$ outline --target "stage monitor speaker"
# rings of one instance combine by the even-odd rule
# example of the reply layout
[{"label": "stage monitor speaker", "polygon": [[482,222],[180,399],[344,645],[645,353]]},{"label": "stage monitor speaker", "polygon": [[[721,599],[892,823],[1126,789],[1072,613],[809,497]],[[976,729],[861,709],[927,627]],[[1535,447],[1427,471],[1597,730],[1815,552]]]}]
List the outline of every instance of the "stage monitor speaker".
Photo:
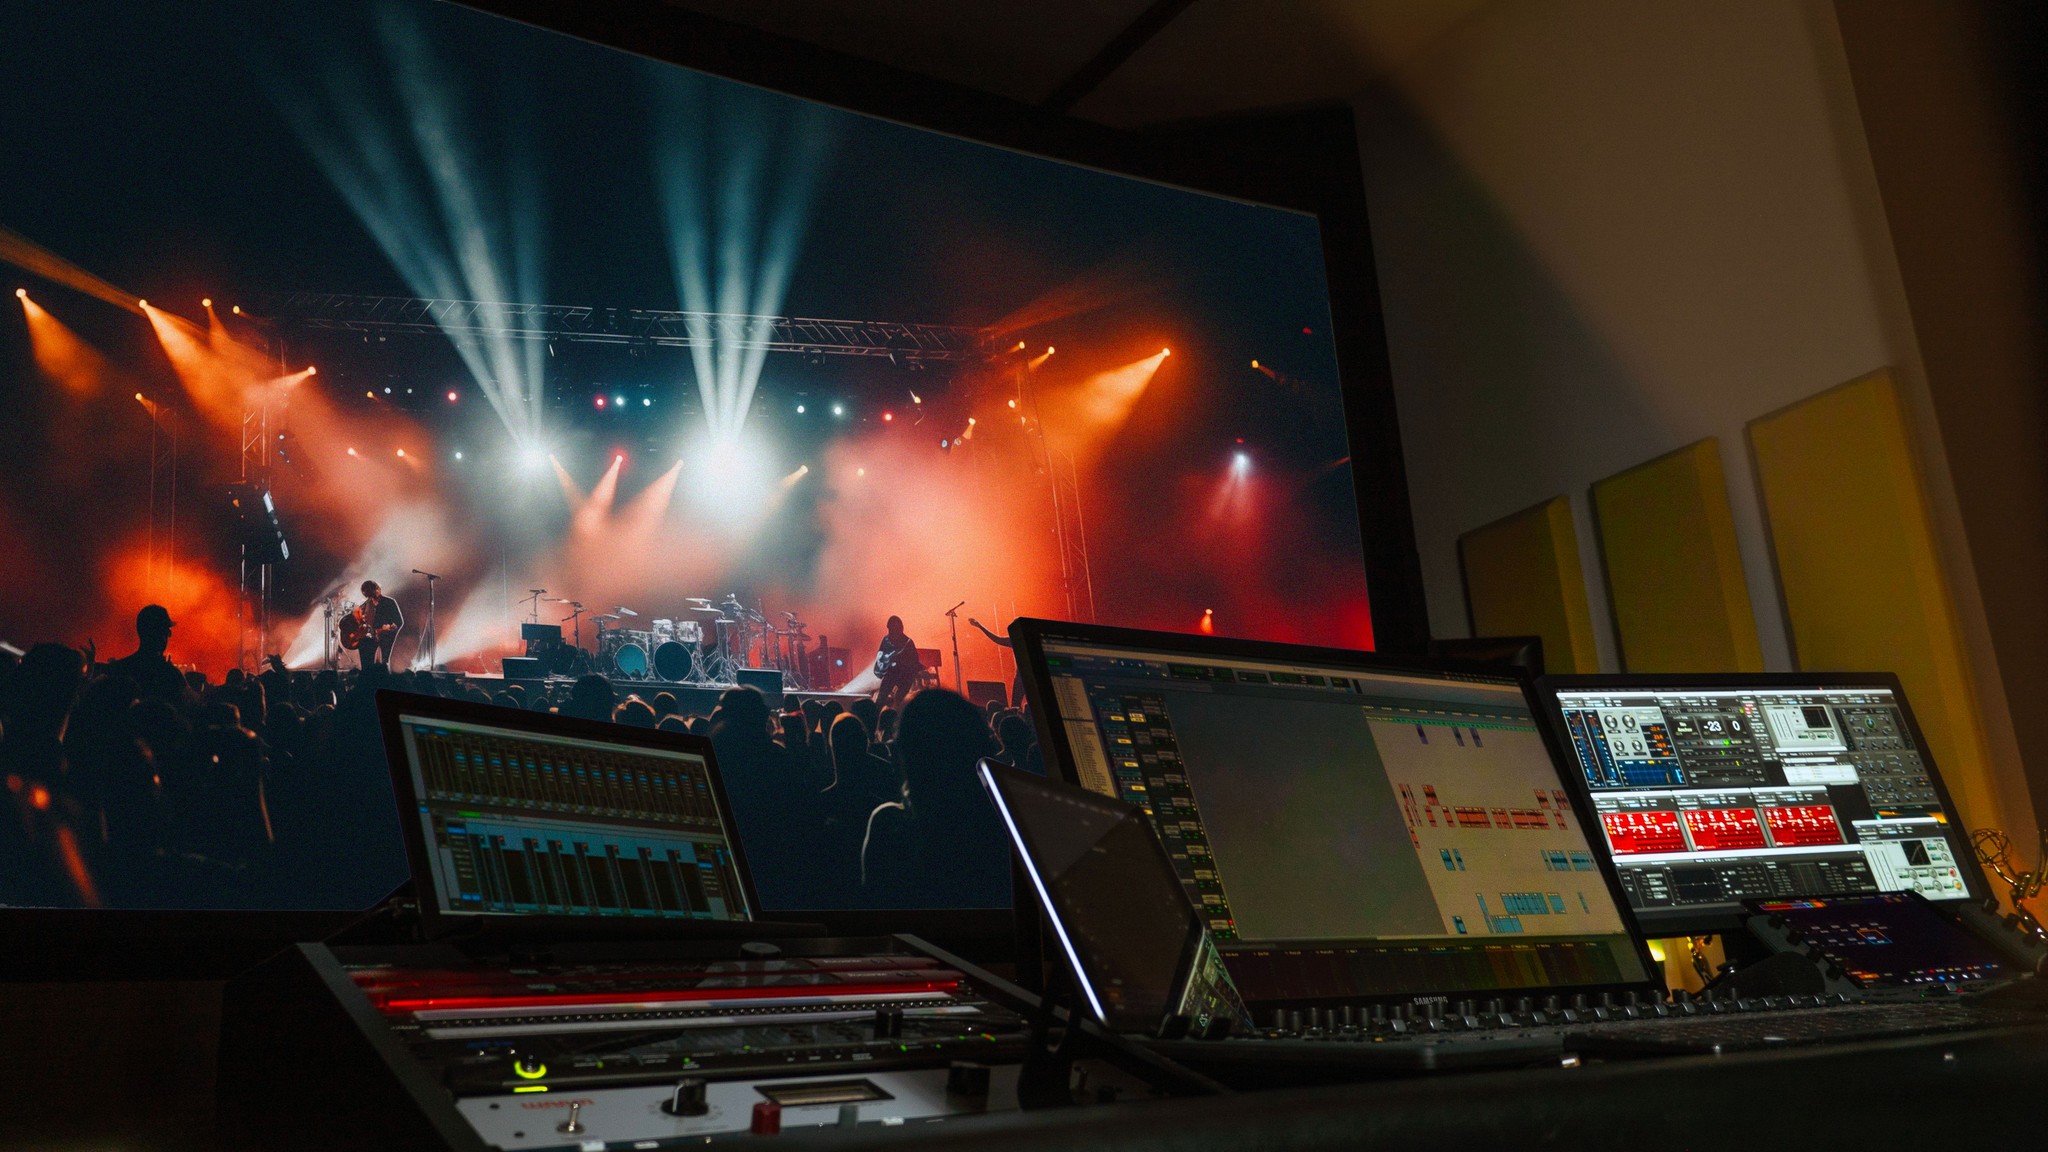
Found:
[{"label": "stage monitor speaker", "polygon": [[970,680],[966,682],[968,698],[978,706],[985,709],[991,701],[1002,707],[1009,707],[1007,685],[999,681]]},{"label": "stage monitor speaker", "polygon": [[501,664],[502,675],[508,680],[517,679],[542,679],[545,675],[544,661],[536,657],[503,657]]},{"label": "stage monitor speaker", "polygon": [[784,703],[783,672],[779,669],[765,669],[743,668],[736,671],[737,683],[741,686],[756,688],[765,696],[771,709],[780,710]]}]

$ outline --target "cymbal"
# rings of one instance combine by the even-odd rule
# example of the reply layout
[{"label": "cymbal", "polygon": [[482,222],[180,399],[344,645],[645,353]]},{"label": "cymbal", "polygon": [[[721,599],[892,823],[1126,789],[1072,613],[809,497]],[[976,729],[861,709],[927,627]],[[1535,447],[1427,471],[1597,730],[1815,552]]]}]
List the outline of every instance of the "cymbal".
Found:
[{"label": "cymbal", "polygon": [[545,597],[541,602],[548,603],[570,603],[566,598],[554,597]]},{"label": "cymbal", "polygon": [[617,620],[622,618],[614,614],[607,613],[592,616],[592,621],[606,621]]},{"label": "cymbal", "polygon": [[627,617],[637,617],[639,613],[623,606],[614,609],[620,616]]},{"label": "cymbal", "polygon": [[686,602],[695,604],[708,605],[713,602],[706,598],[692,597],[684,598]]}]

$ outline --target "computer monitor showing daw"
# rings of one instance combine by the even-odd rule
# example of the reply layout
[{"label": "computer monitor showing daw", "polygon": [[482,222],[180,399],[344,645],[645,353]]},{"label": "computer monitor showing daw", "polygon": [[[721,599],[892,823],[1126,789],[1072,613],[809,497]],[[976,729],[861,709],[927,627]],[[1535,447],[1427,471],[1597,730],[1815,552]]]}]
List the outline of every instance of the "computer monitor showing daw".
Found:
[{"label": "computer monitor showing daw", "polygon": [[1542,685],[1564,734],[1639,922],[1651,936],[1734,931],[1745,901],[1913,890],[1935,903],[1981,898],[1988,890],[1896,679],[1888,675],[1754,674],[1722,677],[1638,676],[1553,678]]},{"label": "computer monitor showing daw", "polygon": [[1203,914],[1241,994],[1255,1004],[1546,991],[1649,990],[1654,981],[1610,868],[1601,860],[1568,796],[1551,740],[1534,716],[1525,680],[1440,662],[1401,662],[1350,652],[1020,619],[1011,630],[1051,766],[1085,789],[1136,805],[1147,813],[1189,896]]},{"label": "computer monitor showing daw", "polygon": [[385,692],[378,701],[423,921],[429,931],[521,918],[673,928],[677,921],[751,921],[754,902],[708,740],[683,734],[647,730],[431,697]]}]

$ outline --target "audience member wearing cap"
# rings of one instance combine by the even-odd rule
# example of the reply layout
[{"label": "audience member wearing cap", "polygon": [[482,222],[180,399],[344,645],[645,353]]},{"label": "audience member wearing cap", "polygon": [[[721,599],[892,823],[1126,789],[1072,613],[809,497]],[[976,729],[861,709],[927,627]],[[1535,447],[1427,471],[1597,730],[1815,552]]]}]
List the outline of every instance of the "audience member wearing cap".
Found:
[{"label": "audience member wearing cap", "polygon": [[138,611],[135,624],[139,645],[135,653],[110,662],[108,668],[109,673],[125,676],[136,683],[141,697],[176,702],[185,695],[187,688],[183,674],[167,659],[166,652],[171,639],[174,623],[164,606],[151,604]]}]

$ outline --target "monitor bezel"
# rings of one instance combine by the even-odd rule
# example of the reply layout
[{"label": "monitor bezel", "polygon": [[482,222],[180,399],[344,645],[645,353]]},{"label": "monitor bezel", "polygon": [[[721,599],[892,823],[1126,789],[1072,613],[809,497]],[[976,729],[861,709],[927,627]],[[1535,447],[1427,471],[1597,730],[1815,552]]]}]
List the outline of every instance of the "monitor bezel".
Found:
[{"label": "monitor bezel", "polygon": [[[421,934],[427,941],[465,935],[518,936],[525,939],[619,937],[685,937],[693,934],[732,935],[735,925],[765,921],[739,830],[710,739],[688,733],[644,728],[428,695],[379,689],[376,702],[410,870],[415,886]],[[467,915],[442,911],[431,888],[432,850],[418,816],[421,800],[414,789],[401,720],[404,715],[484,725],[542,736],[590,740],[667,753],[702,757],[748,914],[745,918],[716,921],[673,918],[581,917],[550,915]]]},{"label": "monitor bezel", "polygon": [[[1469,677],[1518,686],[1556,773],[1563,781],[1567,764],[1578,771],[1550,725],[1543,722],[1532,680],[1524,669],[1421,656],[1389,656],[1371,652],[1185,633],[1167,632],[1019,617],[1008,628],[1050,776],[1079,787],[1074,755],[1062,725],[1053,721],[1055,695],[1043,651],[1047,640],[1145,648],[1200,656],[1318,664],[1352,668],[1363,673]],[[1552,985],[1529,989],[1449,988],[1312,999],[1254,998],[1241,980],[1237,989],[1253,1010],[1304,1007],[1325,1003],[1405,1004],[1548,994],[1652,993],[1661,997],[1665,989],[1662,965],[1653,960],[1609,855],[1593,852],[1597,868],[1621,917],[1622,927],[1646,975],[1643,980],[1596,984]],[[1587,817],[1591,811],[1582,794],[1563,789],[1590,844],[1597,825]]]},{"label": "monitor bezel", "polygon": [[[1561,764],[1569,765],[1568,793],[1590,813],[1594,795],[1570,742],[1558,695],[1560,691],[1640,690],[1681,692],[1687,689],[1765,691],[1795,689],[1824,691],[1833,688],[1886,688],[1892,693],[1916,748],[1925,763],[1938,800],[1963,840],[1956,852],[1969,896],[1955,904],[1992,900],[1992,893],[1952,800],[1931,747],[1927,743],[1906,694],[1896,675],[1888,672],[1767,672],[1682,675],[1651,673],[1591,674],[1562,674],[1540,678],[1534,685],[1541,697],[1544,726],[1551,731],[1562,752]],[[1630,911],[1645,932],[1659,939],[1710,935],[1731,936],[1744,931],[1744,914],[1738,909],[1724,914]],[[1591,826],[1598,830],[1598,855],[1619,873],[1597,817]],[[1839,895],[1834,893],[1808,893],[1812,896]]]}]

